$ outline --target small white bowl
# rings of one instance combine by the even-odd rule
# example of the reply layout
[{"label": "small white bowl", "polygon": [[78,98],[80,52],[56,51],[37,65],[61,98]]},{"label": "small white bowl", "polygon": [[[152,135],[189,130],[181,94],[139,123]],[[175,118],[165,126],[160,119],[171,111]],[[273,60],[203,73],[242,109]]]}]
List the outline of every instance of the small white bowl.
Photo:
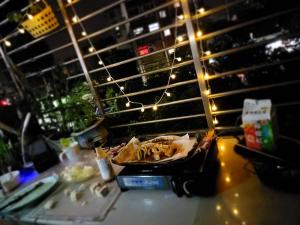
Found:
[{"label": "small white bowl", "polygon": [[6,192],[10,192],[12,190],[20,184],[20,175],[19,171],[12,171],[11,173],[7,173],[1,176],[0,178],[0,182],[4,191]]}]

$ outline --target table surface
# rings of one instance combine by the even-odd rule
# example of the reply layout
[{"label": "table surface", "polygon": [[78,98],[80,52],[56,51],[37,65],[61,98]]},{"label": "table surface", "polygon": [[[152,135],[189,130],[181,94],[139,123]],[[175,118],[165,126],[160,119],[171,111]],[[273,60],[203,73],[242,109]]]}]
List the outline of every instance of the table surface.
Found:
[{"label": "table surface", "polygon": [[[104,221],[98,223],[101,225],[138,225],[143,224],[147,225],[170,224],[175,225],[179,224],[192,225],[230,224],[243,225],[251,224],[260,225],[272,224],[273,225],[298,225],[300,220],[300,194],[287,193],[272,189],[262,184],[253,172],[253,168],[242,158],[233,152],[233,146],[237,142],[234,138],[228,137],[218,139],[219,155],[221,166],[217,181],[217,194],[211,197],[195,197],[189,198],[185,197],[179,198],[171,191],[166,191],[132,190],[122,193],[107,216]],[[67,224],[62,221],[58,224]]]}]

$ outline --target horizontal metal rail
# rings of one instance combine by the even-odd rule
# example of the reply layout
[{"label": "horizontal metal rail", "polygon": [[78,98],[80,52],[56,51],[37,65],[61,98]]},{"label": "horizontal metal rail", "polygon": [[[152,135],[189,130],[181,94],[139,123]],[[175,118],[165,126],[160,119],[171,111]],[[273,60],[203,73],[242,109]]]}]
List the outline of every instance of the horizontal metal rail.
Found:
[{"label": "horizontal metal rail", "polygon": [[[134,123],[130,123],[118,125],[111,126],[112,129],[125,127],[143,125],[155,123],[172,121],[179,120],[189,119],[201,117],[205,117],[205,114],[195,114],[193,115],[185,116],[175,117],[163,119],[154,120],[138,122]],[[242,108],[237,108],[239,109],[232,109],[213,112],[213,115],[220,115],[236,113],[240,113],[242,112]],[[274,104],[274,106],[279,107],[283,107],[295,105],[300,105],[300,101],[292,101],[294,102],[290,102]],[[216,127],[217,130],[222,130],[225,128],[223,127]],[[300,81],[298,82],[299,84],[300,82]]]},{"label": "horizontal metal rail", "polygon": [[192,20],[194,20],[209,16],[222,11],[230,8],[231,7],[235,6],[239,4],[248,1],[246,0],[238,0],[228,3],[222,5],[214,8],[212,9],[207,10],[200,14],[200,13],[197,14],[192,17]]},{"label": "horizontal metal rail", "polygon": [[205,117],[205,114],[192,114],[194,115],[182,116],[178,117],[174,117],[162,119],[153,120],[149,121],[135,122],[137,123],[131,123],[119,125],[110,126],[111,129],[126,127],[128,127],[142,125],[157,123],[162,122],[167,122],[181,120],[197,118],[201,117]]},{"label": "horizontal metal rail", "polygon": [[242,28],[258,23],[268,20],[273,19],[273,18],[289,14],[297,11],[300,10],[300,6],[296,8],[289,9],[282,11],[278,12],[265,16],[251,20],[240,23],[239,24],[228,27],[206,34],[202,35],[202,36],[197,38],[197,40],[204,40],[212,38],[216,36],[217,36]]},{"label": "horizontal metal rail", "polygon": [[[158,109],[159,108],[161,107],[174,105],[187,103],[197,101],[201,101],[202,98],[200,97],[195,97],[193,98],[185,99],[181,100],[173,101],[170,102],[157,104]],[[133,108],[125,110],[124,110],[113,112],[106,113],[105,115],[112,115],[126,113],[137,111],[140,111],[141,108],[139,107],[137,108]],[[149,106],[144,106],[144,109],[150,109],[155,105],[147,105]]]},{"label": "horizontal metal rail", "polygon": [[[10,21],[6,18],[5,20],[4,18],[4,20],[0,22],[0,26],[1,26],[7,23],[8,22]],[[25,12],[27,10],[28,6],[25,7],[20,10],[21,12]]]},{"label": "horizontal metal rail", "polygon": [[171,84],[168,86],[166,85],[150,89],[140,91],[129,93],[125,95],[121,95],[109,98],[103,99],[101,100],[102,102],[109,101],[116,99],[125,98],[126,96],[129,97],[136,96],[138,95],[150,93],[162,90],[165,90],[167,86],[169,89],[185,85],[192,84],[197,82],[197,79],[191,79],[193,80],[182,81],[184,82],[179,82],[172,84]]},{"label": "horizontal metal rail", "polygon": [[[248,45],[237,48],[235,48],[227,50],[213,54],[209,56],[205,56],[200,58],[200,60],[207,60],[211,58],[215,58],[218,57],[235,53],[240,51],[245,50],[256,47],[257,46],[271,42],[274,40],[279,38],[280,37],[275,37],[277,38],[270,39],[263,41]],[[139,91],[137,92],[127,94],[127,96],[132,96],[136,94],[140,94],[142,92],[146,93],[144,92],[146,91]],[[121,95],[112,98],[110,99],[115,99],[125,97],[125,95]],[[156,91],[155,88],[153,89],[148,89],[147,91],[150,90]],[[291,35],[286,35],[289,36]],[[195,78],[194,81],[196,80]],[[209,95],[212,96],[214,95]]]},{"label": "horizontal metal rail", "polygon": [[[200,57],[200,60],[204,61],[209,59],[216,58],[226,55],[232,54],[237,52],[246,50],[270,43],[279,38],[288,38],[299,35],[299,33],[291,35],[285,35],[278,37],[277,37],[270,39],[265,40],[251,44],[235,48],[230,49],[215,53],[212,54],[207,56]],[[112,64],[105,66],[109,69],[118,66],[137,60],[147,57],[150,55],[153,55],[162,52],[166,51],[166,50],[178,47],[182,47],[188,44],[188,41],[187,41],[182,42],[182,43],[159,50],[143,56],[139,56],[131,58]],[[98,72],[104,70],[106,68],[102,67],[90,71],[88,72],[92,73]],[[74,75],[76,78],[84,75],[81,72],[80,74]],[[69,77],[71,78],[74,76]]]},{"label": "horizontal metal rail", "polygon": [[[300,9],[300,7],[292,9],[291,9],[280,12],[274,13],[270,15],[260,18],[249,21],[236,25],[227,28],[214,32],[201,36],[203,37],[197,38],[197,41],[208,39],[240,28],[266,20],[296,11]],[[120,46],[143,38],[137,37],[132,39],[124,41],[123,43],[116,44],[97,51],[98,54],[112,49]],[[52,66],[39,72],[33,73],[27,76],[29,77],[39,75],[52,70]],[[34,59],[36,59],[45,56],[45,54],[42,54],[38,56],[26,61],[26,63],[30,62]],[[76,58],[62,64],[63,65],[64,65],[78,61],[78,59]],[[79,78],[77,77],[83,76],[82,72],[81,74],[77,74],[70,77],[67,79]],[[134,59],[135,58],[127,59],[131,61],[124,62],[127,60],[122,61],[125,63],[130,62],[134,60],[138,60],[139,58],[137,57]],[[94,55],[97,53],[92,53],[85,55],[84,58],[86,58]],[[177,47],[175,46],[159,50],[160,52],[172,48]],[[99,68],[93,71],[90,71],[91,73],[99,71],[100,71],[104,68]],[[185,42],[180,44],[183,44],[180,46],[184,46],[188,44],[188,41]],[[152,53],[152,54],[159,53],[158,51]],[[59,49],[62,50],[66,45]],[[148,33],[150,34],[145,34],[148,36],[152,33]],[[144,57],[151,55],[150,53],[149,55],[145,55]],[[161,30],[167,29],[166,27],[162,29]],[[20,64],[18,64],[20,67],[21,62]],[[119,63],[123,62],[121,61],[122,62],[117,62]],[[157,33],[161,31],[156,32]],[[171,26],[173,25],[168,25]]]},{"label": "horizontal metal rail", "polygon": [[212,99],[224,97],[238,94],[250,92],[273,88],[280,87],[284,86],[293,85],[300,83],[300,80],[293,80],[295,81],[290,81],[273,84],[263,85],[247,88],[236,90],[225,92],[212,94],[208,96],[210,97],[208,98]]},{"label": "horizontal metal rail", "polygon": [[[27,63],[32,62],[38,59],[47,55],[63,49],[71,46],[73,44],[69,43],[52,50],[24,61],[17,64],[19,66],[23,65]],[[31,77],[33,76],[42,74],[51,70],[53,68],[51,67],[50,67],[39,72],[31,74],[27,77]],[[98,51],[94,53],[86,55],[85,57],[87,57],[97,54],[95,53],[99,53],[113,49],[114,48],[113,46],[107,48],[103,50]],[[78,59],[74,59],[65,63],[64,65],[78,61]],[[111,5],[107,6],[107,8],[112,8],[110,7],[117,5],[117,3],[119,4],[123,1],[118,1],[120,2],[115,3]],[[215,10],[216,12],[227,8],[227,6],[223,6],[218,9]],[[91,17],[91,13],[81,19],[82,20],[87,19]],[[133,20],[139,18],[144,15],[140,15],[130,18]],[[132,42],[135,40],[131,39],[126,41],[125,40],[124,44]],[[80,41],[87,39],[87,37],[84,37],[78,40]],[[111,26],[112,28],[111,29],[115,28],[117,25],[113,25]],[[155,11],[160,10],[155,8],[151,10],[153,11],[154,10]],[[75,78],[80,76],[82,75],[75,75],[74,74]],[[117,47],[123,45],[122,43],[115,47]],[[126,20],[121,22],[123,23],[127,23]],[[136,40],[142,39],[138,37],[137,36]],[[228,7],[232,6],[232,4],[228,4]],[[101,10],[105,11],[106,7]],[[150,10],[145,12],[146,13],[148,14]],[[239,1],[241,0],[235,2],[241,2],[245,0]],[[168,27],[163,28],[168,30]],[[179,26],[183,25],[184,24],[179,24]],[[94,14],[99,14],[99,12],[98,12]],[[157,31],[159,32],[154,32],[157,33],[162,31]],[[165,5],[163,8],[166,7]],[[171,25],[170,28],[172,27]],[[95,33],[91,34],[92,35]]]},{"label": "horizontal metal rail", "polygon": [[264,69],[269,67],[273,67],[274,66],[288,63],[300,60],[300,57],[296,57],[294,58],[277,61],[270,63],[265,63],[248,67],[237,69],[220,73],[214,75],[210,75],[208,79],[209,80],[211,80],[221,78],[225,76],[247,72],[255,70]]},{"label": "horizontal metal rail", "polygon": [[[159,10],[163,8],[167,7],[175,2],[175,0],[172,1],[164,4],[163,4],[145,12],[133,17],[110,26],[90,34],[84,37],[78,39],[78,42],[81,42],[93,37],[97,36],[110,30],[114,29],[114,28],[128,23],[132,21],[140,18],[146,15],[150,14]],[[40,55],[33,57],[36,59],[40,58],[44,56],[61,50],[68,47],[72,46],[72,42],[71,44],[70,42],[66,44],[47,52]],[[28,60],[26,60],[26,62],[21,62],[16,65],[20,66],[23,65],[32,61]],[[31,75],[28,77],[32,77]]]},{"label": "horizontal metal rail", "polygon": [[[94,55],[98,53],[104,52],[120,46],[124,45],[143,38],[160,32],[166,29],[169,29],[175,27],[174,25],[169,25],[155,32],[153,32],[134,38],[131,39],[115,45],[114,46],[110,46],[104,49],[98,51],[94,53],[89,54],[83,57],[89,57]],[[47,54],[44,53],[42,54],[34,57],[25,61],[21,62],[16,65],[20,66],[38,59],[47,55]],[[64,48],[71,46],[71,44],[69,43],[57,48],[47,52],[48,54],[53,53]],[[48,68],[43,70],[39,72],[31,74],[27,77],[31,77],[33,76],[42,74],[51,70],[53,68],[51,67]],[[65,65],[78,61],[78,59],[76,58],[64,63],[61,65]],[[227,6],[223,6],[215,10],[215,12],[226,9],[227,7]],[[91,14],[90,14],[80,19],[83,20],[91,17]],[[82,75],[74,75],[74,79],[80,76]],[[86,37],[83,38],[78,40],[80,41],[86,39]],[[228,3],[228,8],[229,7],[233,5]],[[181,26],[184,24],[182,23],[177,26]],[[107,6],[107,7],[111,8],[111,5]],[[117,3],[114,3],[114,5],[117,5]],[[243,2],[241,1],[235,1],[238,2]],[[204,38],[206,37],[202,38],[200,39],[206,39]],[[121,0],[118,4],[120,4]],[[99,13],[100,12],[96,13],[99,14]]]},{"label": "horizontal metal rail", "polygon": [[[172,66],[167,66],[169,67],[163,67],[163,68],[151,71],[138,74],[129,76],[124,78],[113,80],[115,81],[108,82],[94,86],[97,87],[101,87],[123,82],[134,79],[140,78],[144,76],[148,76],[154,74],[161,73],[159,72],[164,72],[170,70],[171,70]],[[189,61],[184,61],[184,62],[173,65],[173,69],[177,69],[181,67],[183,67],[189,65],[193,63],[193,60],[187,60]]]},{"label": "horizontal metal rail", "polygon": [[[213,115],[222,115],[227,114],[240,113],[244,110],[242,108],[238,108],[236,109],[222,110],[220,111],[212,112]],[[289,106],[300,105],[300,101],[294,101],[292,102],[281,103],[275,104],[272,106],[279,107],[284,107]]]},{"label": "horizontal metal rail", "polygon": [[[26,44],[12,50],[8,52],[8,55],[10,55],[19,51],[23,49],[25,49],[31,45],[39,41],[44,40],[44,39],[49,37],[57,33],[57,31],[59,32],[65,30],[66,28],[66,26],[64,26],[60,28],[60,29],[43,36],[41,38],[35,39],[32,41]],[[108,10],[114,7],[123,2],[125,1],[123,0],[121,0],[106,6],[91,13],[79,19],[83,22],[86,20],[91,18]],[[74,25],[76,25],[75,23]]]},{"label": "horizontal metal rail", "polygon": [[[89,54],[85,55],[84,54],[84,58],[87,58],[113,49],[130,43],[135,41],[140,40],[146,37],[157,34],[157,33],[161,32],[166,29],[169,29],[175,27],[175,25],[168,25],[156,31],[151,32],[134,38],[118,43]],[[49,67],[42,70],[42,71],[31,73],[27,76],[28,78],[34,76],[43,74],[52,70],[53,67]],[[45,56],[45,53],[44,53],[29,59],[18,64],[18,66],[20,66],[36,60]],[[63,66],[64,66],[78,61],[78,57],[73,59],[69,60],[58,65]],[[83,75],[84,74],[78,74],[70,77],[67,79],[71,79],[79,77]],[[71,45],[70,43],[60,47],[62,50],[62,48],[70,46]],[[50,51],[48,51],[46,55],[52,53],[53,53],[51,49]],[[59,49],[57,48],[56,47],[55,51]],[[181,26],[183,24],[181,24],[177,26]]]}]

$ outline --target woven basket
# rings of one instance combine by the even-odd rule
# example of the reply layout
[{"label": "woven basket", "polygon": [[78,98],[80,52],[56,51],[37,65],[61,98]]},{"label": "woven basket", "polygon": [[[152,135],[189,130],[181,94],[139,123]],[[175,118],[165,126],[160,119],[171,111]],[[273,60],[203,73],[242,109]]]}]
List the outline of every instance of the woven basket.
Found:
[{"label": "woven basket", "polygon": [[46,1],[43,1],[46,7],[43,10],[38,13],[34,15],[32,19],[28,19],[21,23],[21,24],[27,32],[28,32],[35,38],[39,37],[57,28],[59,25],[58,21],[50,5],[48,5]]}]

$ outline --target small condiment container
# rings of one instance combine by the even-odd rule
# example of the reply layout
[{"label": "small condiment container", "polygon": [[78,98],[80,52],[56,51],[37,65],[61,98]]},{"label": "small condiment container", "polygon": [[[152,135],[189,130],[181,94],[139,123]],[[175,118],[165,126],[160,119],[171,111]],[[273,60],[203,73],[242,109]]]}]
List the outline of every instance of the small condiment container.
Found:
[{"label": "small condiment container", "polygon": [[101,147],[97,147],[95,150],[97,155],[96,160],[100,173],[101,176],[104,181],[109,181],[113,179],[115,175],[110,161],[108,157],[108,155]]}]

